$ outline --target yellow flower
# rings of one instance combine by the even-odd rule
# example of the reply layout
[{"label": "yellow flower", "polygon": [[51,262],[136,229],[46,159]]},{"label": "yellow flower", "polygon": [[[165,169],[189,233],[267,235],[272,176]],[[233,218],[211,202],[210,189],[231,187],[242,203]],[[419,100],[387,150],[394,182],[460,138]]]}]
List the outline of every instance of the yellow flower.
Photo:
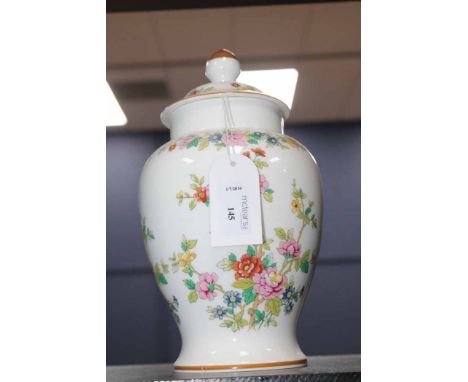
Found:
[{"label": "yellow flower", "polygon": [[197,255],[193,252],[188,251],[184,253],[178,253],[179,260],[178,261],[180,266],[183,267],[184,267],[189,264],[195,259]]},{"label": "yellow flower", "polygon": [[296,199],[294,199],[291,203],[291,209],[294,214],[295,214],[301,211],[302,209],[302,204],[300,200]]}]

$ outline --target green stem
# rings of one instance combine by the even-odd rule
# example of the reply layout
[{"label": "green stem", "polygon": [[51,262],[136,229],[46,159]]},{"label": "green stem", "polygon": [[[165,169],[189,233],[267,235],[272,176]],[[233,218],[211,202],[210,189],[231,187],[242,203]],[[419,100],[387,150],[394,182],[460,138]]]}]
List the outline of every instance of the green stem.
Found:
[{"label": "green stem", "polygon": [[280,274],[284,271],[291,260],[289,260],[285,258],[280,270],[279,273]]},{"label": "green stem", "polygon": [[306,224],[303,220],[302,226],[299,233],[297,241],[297,243],[299,243],[303,233],[303,231],[306,225]]}]

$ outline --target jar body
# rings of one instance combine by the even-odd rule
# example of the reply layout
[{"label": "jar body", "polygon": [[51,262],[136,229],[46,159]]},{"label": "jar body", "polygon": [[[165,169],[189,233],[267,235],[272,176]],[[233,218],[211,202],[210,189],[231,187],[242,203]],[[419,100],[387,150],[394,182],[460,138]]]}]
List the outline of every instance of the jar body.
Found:
[{"label": "jar body", "polygon": [[[308,292],[317,260],[320,241],[322,210],[322,195],[320,174],[315,160],[305,147],[295,140],[278,132],[244,129],[235,129],[227,136],[220,130],[204,131],[183,136],[162,146],[146,162],[140,181],[140,209],[146,249],[155,273],[156,280],[173,313],[182,337],[182,351],[175,364],[176,370],[187,371],[277,368],[299,366],[305,364],[305,357],[297,343],[296,326],[303,302]],[[211,247],[210,238],[209,204],[210,200],[208,175],[212,164],[216,159],[226,155],[228,142],[236,153],[249,157],[259,170],[264,241],[263,245]]]}]

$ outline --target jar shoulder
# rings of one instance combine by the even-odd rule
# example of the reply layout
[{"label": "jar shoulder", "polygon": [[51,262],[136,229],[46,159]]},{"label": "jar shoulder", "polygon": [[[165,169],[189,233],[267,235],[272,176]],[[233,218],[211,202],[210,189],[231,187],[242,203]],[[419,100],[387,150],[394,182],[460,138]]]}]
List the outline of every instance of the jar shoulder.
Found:
[{"label": "jar shoulder", "polygon": [[232,153],[245,155],[254,161],[258,167],[267,167],[281,160],[288,162],[304,161],[311,162],[316,166],[316,162],[311,152],[300,142],[294,138],[277,132],[246,129],[233,129],[228,134],[224,131],[216,130],[199,134],[189,134],[178,139],[169,141],[156,150],[146,162],[145,167],[154,162],[164,162],[168,160],[176,162],[180,161],[188,165],[210,158],[226,154],[228,149]]}]

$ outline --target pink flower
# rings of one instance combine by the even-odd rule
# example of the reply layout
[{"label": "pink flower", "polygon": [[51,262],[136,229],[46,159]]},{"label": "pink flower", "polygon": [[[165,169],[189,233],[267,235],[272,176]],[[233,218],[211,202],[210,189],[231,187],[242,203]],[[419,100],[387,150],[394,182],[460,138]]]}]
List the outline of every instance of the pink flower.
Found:
[{"label": "pink flower", "polygon": [[197,283],[195,288],[198,295],[201,299],[207,299],[211,301],[218,295],[215,291],[215,283],[218,279],[218,275],[215,273],[204,273],[199,275],[199,280]]},{"label": "pink flower", "polygon": [[287,276],[277,274],[276,268],[269,268],[260,274],[258,273],[253,276],[254,286],[255,291],[261,295],[265,299],[271,299],[275,297],[281,296],[283,292],[285,283],[287,283]]},{"label": "pink flower", "polygon": [[243,145],[246,143],[247,139],[245,135],[238,131],[234,131],[229,134],[227,134],[223,135],[222,140],[223,143],[233,145]]},{"label": "pink flower", "polygon": [[300,255],[301,248],[300,244],[295,241],[297,240],[291,239],[293,240],[285,241],[281,241],[280,243],[280,247],[276,249],[278,250],[279,254],[287,257],[291,257],[294,259],[299,259]]},{"label": "pink flower", "polygon": [[178,140],[177,145],[180,149],[184,149],[190,142],[196,138],[196,136],[194,135],[187,135],[189,136],[182,137],[182,138]]},{"label": "pink flower", "polygon": [[260,185],[260,193],[264,193],[267,188],[268,190],[269,184],[269,183],[264,175],[260,175],[259,179]]}]

